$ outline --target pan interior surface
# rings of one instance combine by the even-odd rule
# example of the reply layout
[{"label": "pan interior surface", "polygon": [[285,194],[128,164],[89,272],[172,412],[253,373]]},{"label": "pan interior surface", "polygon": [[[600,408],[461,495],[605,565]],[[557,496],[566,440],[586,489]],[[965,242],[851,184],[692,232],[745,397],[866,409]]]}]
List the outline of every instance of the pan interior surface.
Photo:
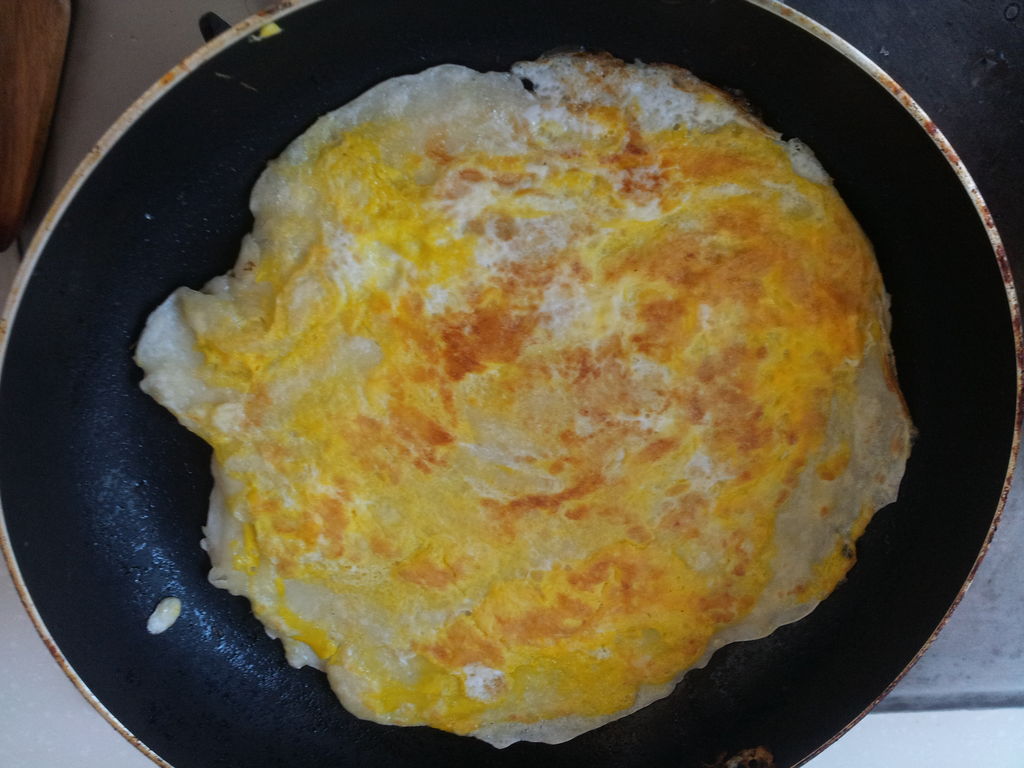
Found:
[{"label": "pan interior surface", "polygon": [[[145,110],[98,164],[52,228],[12,324],[0,389],[0,488],[11,546],[34,604],[59,648],[102,704],[144,743],[177,768],[195,766],[524,764],[697,766],[757,745],[769,748],[779,766],[794,764],[824,743],[873,701],[910,661],[954,601],[987,535],[1001,493],[1012,444],[1016,399],[1013,321],[987,233],[958,178],[925,131],[887,91],[842,54],[780,17],[740,0],[630,3],[525,0],[510,6],[450,2],[442,16],[429,4],[387,0],[372,3],[306,5],[282,18],[283,33],[254,44],[242,38],[199,66]],[[624,58],[677,63],[716,86],[740,89],[771,126],[810,144],[872,241],[892,300],[893,341],[900,382],[918,433],[898,502],[877,515],[858,545],[859,562],[841,587],[808,618],[759,641],[726,647],[665,700],[558,747],[523,742],[505,750],[426,728],[391,728],[356,719],[341,709],[320,672],[287,668],[279,644],[266,636],[246,604],[207,583],[208,560],[198,545],[211,485],[208,448],[139,390],[131,349],[149,312],[177,285],[198,286],[233,265],[241,237],[251,226],[247,195],[265,164],[318,117],[386,78],[449,62],[495,71],[554,49],[580,46]],[[183,613],[171,631],[147,636],[146,617],[165,595],[181,598]]]}]

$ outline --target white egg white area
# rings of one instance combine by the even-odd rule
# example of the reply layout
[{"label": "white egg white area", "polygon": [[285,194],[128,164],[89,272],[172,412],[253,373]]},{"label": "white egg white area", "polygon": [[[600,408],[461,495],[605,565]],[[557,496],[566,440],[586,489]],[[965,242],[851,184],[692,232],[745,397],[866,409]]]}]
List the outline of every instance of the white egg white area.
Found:
[{"label": "white egg white area", "polygon": [[[381,248],[369,262],[353,248],[353,235],[332,223],[310,221],[320,202],[294,173],[352,129],[365,123],[385,121],[405,127],[393,140],[395,149],[429,151],[424,136],[443,136],[443,152],[514,156],[539,135],[556,149],[593,136],[601,127],[566,108],[568,102],[632,104],[643,132],[685,128],[709,133],[732,123],[764,128],[730,99],[707,97],[714,91],[678,68],[636,66],[618,82],[595,79],[589,65],[567,56],[514,65],[511,73],[480,73],[452,64],[389,80],[319,120],[267,167],[250,200],[255,222],[232,273],[212,281],[200,292],[180,288],[152,313],[138,346],[136,360],[147,374],[141,386],[192,430],[208,422],[244,441],[246,427],[239,393],[212,383],[195,340],[203,325],[228,316],[194,311],[198,303],[218,301],[242,315],[262,259],[270,252],[287,263],[299,264],[316,241],[328,242],[335,283],[344,295],[371,285],[401,289],[419,268],[394,250]],[[714,635],[701,659],[666,684],[642,686],[631,706],[608,715],[556,717],[531,723],[491,721],[471,733],[500,748],[521,740],[558,743],[628,714],[670,693],[688,669],[704,665],[716,649],[730,642],[763,637],[812,611],[819,601],[795,598],[798,586],[813,578],[815,567],[842,541],[850,540],[864,515],[895,500],[909,445],[910,429],[895,382],[887,341],[879,341],[858,362],[853,398],[836,398],[819,451],[807,464],[812,467],[848,444],[850,463],[840,478],[828,481],[808,470],[776,515],[771,580],[751,612]],[[474,258],[481,271],[563,250],[593,235],[560,198],[530,193],[526,182],[519,200],[536,212],[520,221],[510,237],[493,218],[478,235]],[[214,462],[215,481],[204,540],[212,562],[211,583],[266,606],[277,600],[276,574],[266,561],[253,573],[238,571],[233,560],[248,514],[244,502],[227,503],[243,494],[231,468]],[[366,603],[297,582],[285,584],[290,609],[302,617],[360,632],[380,650],[374,663],[386,666],[396,678],[416,675],[416,662],[393,644],[399,633],[387,614]],[[502,430],[480,413],[480,433],[494,432],[494,440],[461,444],[460,448],[483,465],[507,467],[507,488],[490,479],[474,490],[499,497],[515,488],[557,493],[550,476],[536,472],[521,458],[530,452],[530,436]],[[336,658],[323,660],[282,621],[267,623],[268,633],[282,640],[289,664],[324,669],[344,706],[360,717],[382,720],[362,702],[374,683],[351,671],[360,665],[341,647]],[[617,297],[614,306],[593,307],[571,273],[565,272],[551,282],[541,304],[542,325],[559,337],[592,331],[596,317],[625,317],[632,310],[629,297]],[[459,229],[470,228],[512,186],[484,180],[467,193],[436,203]],[[370,371],[380,362],[380,349],[374,340],[342,334],[323,371]],[[504,672],[476,663],[460,670],[466,696],[488,701],[501,683]],[[731,474],[699,454],[681,470],[691,486],[709,494]],[[795,174],[820,185],[829,178],[806,146],[794,139],[784,145]],[[677,555],[697,570],[709,566],[705,553],[725,534],[710,528]],[[542,569],[578,555],[571,541],[554,541],[522,569]],[[314,284],[294,290],[288,312],[299,329],[318,289]],[[458,297],[437,283],[423,297],[428,314],[443,314]],[[643,222],[664,214],[656,199],[625,201],[624,215]],[[767,184],[757,194],[777,195],[792,207],[811,206],[796,187],[772,188]],[[539,181],[572,166],[553,155],[549,163],[528,170]],[[636,358],[633,370],[653,380],[669,375],[648,358]],[[410,624],[443,623],[465,607],[453,604],[445,614],[404,617]],[[708,308],[700,308],[699,321],[713,339],[717,320]],[[586,437],[601,427],[580,416],[575,430]],[[750,192],[725,186],[703,194],[727,197]],[[371,582],[388,576],[369,569],[354,576]],[[661,414],[636,416],[657,431]],[[621,184],[621,170],[607,169],[609,184]],[[877,309],[880,322],[888,324],[887,310],[881,297]],[[632,179],[641,186],[649,169],[638,169]],[[615,462],[603,468],[607,477],[616,477]],[[457,184],[457,178],[428,181]]]}]

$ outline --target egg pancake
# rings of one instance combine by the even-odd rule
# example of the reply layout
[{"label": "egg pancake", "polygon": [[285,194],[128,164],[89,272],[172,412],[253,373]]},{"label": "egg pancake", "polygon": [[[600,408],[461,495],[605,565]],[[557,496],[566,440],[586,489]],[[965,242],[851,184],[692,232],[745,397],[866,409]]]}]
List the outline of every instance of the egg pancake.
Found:
[{"label": "egg pancake", "polygon": [[895,499],[909,449],[911,428],[890,357],[887,298],[870,244],[811,152],[797,141],[783,141],[732,98],[675,66],[626,64],[607,56],[569,54],[516,64],[510,73],[481,73],[452,64],[389,80],[320,120],[268,165],[251,195],[255,221],[234,269],[198,290],[178,289],[151,315],[137,349],[144,389],[213,447],[214,488],[205,535],[213,583],[248,598],[257,617],[284,645],[289,663],[319,667],[348,711],[379,723],[431,726],[504,746],[519,740],[562,742],[668,695],[682,676],[727,642],[761,637],[807,614],[840,583],[855,559],[854,544],[876,510]]}]

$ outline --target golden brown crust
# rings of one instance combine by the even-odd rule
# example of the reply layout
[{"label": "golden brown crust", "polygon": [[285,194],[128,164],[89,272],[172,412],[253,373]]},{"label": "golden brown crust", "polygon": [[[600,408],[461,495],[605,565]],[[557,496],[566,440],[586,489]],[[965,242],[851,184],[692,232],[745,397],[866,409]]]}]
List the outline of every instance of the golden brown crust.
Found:
[{"label": "golden brown crust", "polygon": [[907,424],[889,387],[881,283],[868,242],[818,167],[682,69],[625,65],[608,57],[579,55],[517,65],[515,73],[536,83],[531,96],[515,78],[444,67],[388,84],[320,122],[273,164],[256,191],[257,222],[234,276],[201,293],[181,292],[158,312],[140,347],[146,387],[212,444],[226,483],[213,552],[217,581],[251,598],[256,613],[296,654],[315,653],[347,707],[385,723],[427,724],[505,744],[520,738],[561,741],[668,693],[675,681],[725,641],[760,636],[804,614],[843,577],[852,560],[844,554],[878,505],[892,498],[905,456]]}]

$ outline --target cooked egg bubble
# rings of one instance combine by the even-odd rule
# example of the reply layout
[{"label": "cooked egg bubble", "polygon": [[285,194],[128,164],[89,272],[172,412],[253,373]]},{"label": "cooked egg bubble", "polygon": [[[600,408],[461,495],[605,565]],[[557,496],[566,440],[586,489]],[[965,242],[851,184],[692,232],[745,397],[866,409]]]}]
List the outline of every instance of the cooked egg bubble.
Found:
[{"label": "cooked egg bubble", "polygon": [[162,633],[168,629],[176,622],[180,615],[182,606],[179,598],[173,597],[168,597],[161,600],[154,609],[148,618],[146,624],[147,632],[154,635]]}]

